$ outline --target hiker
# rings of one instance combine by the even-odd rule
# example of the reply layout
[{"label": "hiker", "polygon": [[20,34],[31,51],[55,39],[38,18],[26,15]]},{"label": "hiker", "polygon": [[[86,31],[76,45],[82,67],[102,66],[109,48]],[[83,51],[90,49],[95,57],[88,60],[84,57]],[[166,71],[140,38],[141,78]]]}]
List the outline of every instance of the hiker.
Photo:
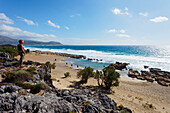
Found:
[{"label": "hiker", "polygon": [[22,67],[23,61],[25,53],[23,46],[24,41],[23,40],[19,40],[19,44],[17,46],[18,54],[20,55],[19,66],[21,69]]}]

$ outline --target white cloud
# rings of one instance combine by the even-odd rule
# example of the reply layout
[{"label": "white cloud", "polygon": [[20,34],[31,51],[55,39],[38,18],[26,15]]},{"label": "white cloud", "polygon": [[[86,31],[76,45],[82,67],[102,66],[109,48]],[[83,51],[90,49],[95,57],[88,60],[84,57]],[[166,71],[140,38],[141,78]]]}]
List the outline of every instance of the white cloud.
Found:
[{"label": "white cloud", "polygon": [[70,18],[72,18],[76,16],[82,16],[79,14],[73,14],[75,15],[71,15]]},{"label": "white cloud", "polygon": [[145,16],[148,16],[148,13],[146,12],[144,13],[140,12],[139,15],[147,17]]},{"label": "white cloud", "polygon": [[113,33],[117,33],[118,32],[122,33],[126,33],[126,30],[123,29],[119,30],[114,29],[110,29],[109,31],[108,29],[108,32]]},{"label": "white cloud", "polygon": [[65,29],[68,30],[69,30],[69,27],[66,26]]},{"label": "white cloud", "polygon": [[51,26],[57,28],[55,27],[60,28],[60,25],[58,25],[54,24],[51,20],[48,20],[48,24]]},{"label": "white cloud", "polygon": [[126,30],[122,30],[124,29],[120,30],[120,33],[126,33]]},{"label": "white cloud", "polygon": [[118,34],[115,36],[120,37],[130,38],[132,36],[125,34]]},{"label": "white cloud", "polygon": [[128,11],[128,8],[127,7],[123,10]]},{"label": "white cloud", "polygon": [[116,15],[129,15],[128,10],[128,8],[125,8],[123,12],[122,9],[121,9],[116,8],[111,11]]},{"label": "white cloud", "polygon": [[111,29],[107,32],[111,32],[114,33],[118,31],[115,29]]},{"label": "white cloud", "polygon": [[6,16],[4,13],[0,13],[0,23],[3,24],[14,24],[14,21]]},{"label": "white cloud", "polygon": [[22,20],[20,21],[23,21],[27,23],[29,25],[38,25],[38,23],[36,23],[31,20],[29,20],[19,16],[16,17]]},{"label": "white cloud", "polygon": [[168,18],[166,17],[158,16],[160,17],[156,17],[152,19],[149,20],[156,23],[167,21],[168,21]]},{"label": "white cloud", "polygon": [[31,32],[21,30],[20,28],[10,26],[3,24],[1,25],[0,26],[0,35],[8,36],[14,38],[19,38],[33,40],[37,40],[41,41],[46,39],[47,40],[56,40],[57,37],[55,35],[51,34],[50,35],[46,34],[39,34]]}]

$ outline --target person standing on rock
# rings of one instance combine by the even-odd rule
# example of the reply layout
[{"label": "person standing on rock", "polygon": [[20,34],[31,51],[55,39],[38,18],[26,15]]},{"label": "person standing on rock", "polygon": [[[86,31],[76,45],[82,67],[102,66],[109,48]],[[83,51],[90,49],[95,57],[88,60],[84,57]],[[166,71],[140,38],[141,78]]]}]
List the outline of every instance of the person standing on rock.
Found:
[{"label": "person standing on rock", "polygon": [[20,55],[19,66],[21,69],[22,67],[23,61],[25,53],[23,46],[24,41],[23,40],[19,40],[19,44],[17,46],[18,54]]}]

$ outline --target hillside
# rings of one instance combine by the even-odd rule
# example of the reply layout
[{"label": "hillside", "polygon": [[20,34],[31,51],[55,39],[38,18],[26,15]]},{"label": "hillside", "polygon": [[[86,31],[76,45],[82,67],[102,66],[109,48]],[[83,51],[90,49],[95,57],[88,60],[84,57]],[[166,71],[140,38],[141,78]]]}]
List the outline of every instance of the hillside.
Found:
[{"label": "hillside", "polygon": [[[24,45],[27,46],[50,46],[63,45],[59,42],[56,42],[52,41],[48,42],[34,41],[30,40],[24,40]],[[0,44],[13,44],[14,45],[18,44],[18,40],[16,39],[8,38],[10,37],[0,35]]]}]

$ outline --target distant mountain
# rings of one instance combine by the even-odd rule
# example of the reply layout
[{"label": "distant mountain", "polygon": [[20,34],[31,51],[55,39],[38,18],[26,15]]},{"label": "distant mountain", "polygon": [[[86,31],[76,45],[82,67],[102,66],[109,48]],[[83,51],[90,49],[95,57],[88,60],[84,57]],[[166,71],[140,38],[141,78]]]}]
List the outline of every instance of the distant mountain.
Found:
[{"label": "distant mountain", "polygon": [[[27,46],[50,46],[63,45],[59,42],[56,42],[52,41],[48,42],[34,41],[30,40],[24,40],[24,45]],[[16,39],[8,38],[10,37],[0,35],[0,44],[8,44],[17,45],[18,44],[18,40]]]}]

